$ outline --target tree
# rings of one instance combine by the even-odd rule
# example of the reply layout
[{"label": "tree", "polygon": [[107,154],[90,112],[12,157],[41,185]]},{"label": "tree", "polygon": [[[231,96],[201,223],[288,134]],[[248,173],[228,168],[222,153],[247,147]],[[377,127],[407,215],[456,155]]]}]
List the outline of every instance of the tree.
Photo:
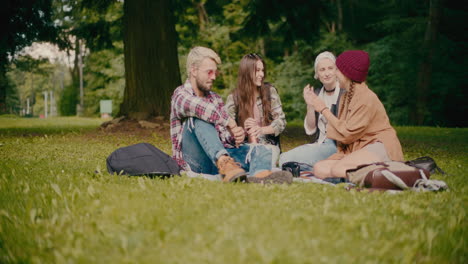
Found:
[{"label": "tree", "polygon": [[431,85],[431,81],[433,60],[435,56],[437,35],[438,35],[442,7],[441,0],[430,0],[429,15],[422,48],[424,52],[416,86],[416,109],[412,113],[411,117],[413,122],[417,125],[423,125],[428,106],[428,92]]},{"label": "tree", "polygon": [[36,110],[43,108],[42,93],[48,91],[46,92],[52,91],[56,96],[59,91],[57,88],[57,79],[55,79],[54,72],[58,69],[58,65],[51,64],[48,59],[43,58],[35,59],[28,55],[17,55],[13,63],[9,64],[9,71],[7,72],[7,76],[15,90],[17,91],[17,95],[12,94],[7,97],[7,103],[12,100],[16,101],[16,105],[9,104],[10,112],[18,114],[18,111],[11,111],[11,109],[27,109],[27,102],[29,102],[29,111],[25,113],[31,116],[40,113]]},{"label": "tree", "polygon": [[374,37],[371,42],[362,47],[371,54],[371,68],[369,74],[369,82],[371,89],[375,91],[382,100],[392,122],[399,125],[466,126],[466,105],[464,101],[466,93],[466,82],[465,73],[467,66],[467,57],[463,51],[466,41],[466,34],[461,34],[464,20],[467,14],[466,7],[460,3],[447,1],[429,1],[406,2],[402,5],[389,2],[386,6],[386,15],[377,23],[367,25],[368,31],[373,32]]},{"label": "tree", "polygon": [[179,85],[181,80],[178,61],[176,35],[171,5],[171,0],[154,1],[149,0],[124,1],[124,21],[123,25],[124,37],[125,71],[126,84],[123,103],[121,105],[119,114],[134,119],[146,119],[152,116],[161,116],[168,117],[170,110],[170,99],[173,89]]},{"label": "tree", "polygon": [[[298,0],[281,1],[279,0],[259,0],[257,1],[252,1],[245,7],[250,11],[248,16],[244,22],[244,27],[243,34],[254,37],[265,37],[270,38],[279,37],[281,40],[278,50],[285,55],[289,55],[291,50],[296,52],[298,49],[297,40],[313,41],[318,39],[320,24],[320,14],[325,11],[323,1],[313,0],[306,1]],[[262,50],[271,57],[277,52],[271,44],[269,48],[264,47]],[[267,38],[265,42],[270,42]]]},{"label": "tree", "polygon": [[[75,115],[78,103],[82,106],[84,106],[83,113],[87,115],[94,114],[96,111],[99,99],[103,99],[101,95],[96,98],[91,98],[88,93],[92,90],[101,89],[105,89],[107,82],[105,81],[100,82],[100,87],[96,87],[96,82],[94,82],[95,87],[90,87],[88,81],[97,79],[106,80],[107,78],[101,74],[100,70],[96,70],[97,67],[106,68],[106,64],[103,65],[89,64],[89,60],[93,55],[102,51],[115,51],[115,56],[117,57],[122,54],[122,42],[121,29],[122,25],[121,21],[123,12],[123,5],[120,1],[112,0],[102,0],[98,1],[84,0],[54,0],[54,19],[60,27],[59,33],[60,38],[59,46],[69,54],[74,52],[73,66],[69,69],[72,80],[72,84],[67,86],[61,98],[60,110],[62,115]],[[87,66],[84,69],[80,68],[79,59]],[[80,75],[80,69],[84,70]],[[92,93],[95,97],[98,93]],[[82,91],[86,90],[83,96]],[[95,70],[90,71],[91,67]]]},{"label": "tree", "polygon": [[6,112],[6,102],[8,82],[6,75],[6,67],[9,63],[9,58],[13,57],[16,52],[35,41],[44,40],[53,40],[56,35],[56,29],[51,20],[51,0],[25,0],[21,1],[11,0],[2,1],[2,8],[0,8],[0,36],[0,113]]}]

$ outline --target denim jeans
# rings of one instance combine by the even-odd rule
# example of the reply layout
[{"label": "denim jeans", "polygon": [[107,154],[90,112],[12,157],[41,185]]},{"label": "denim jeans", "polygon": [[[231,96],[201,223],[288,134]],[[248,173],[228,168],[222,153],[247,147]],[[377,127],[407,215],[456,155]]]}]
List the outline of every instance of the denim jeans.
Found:
[{"label": "denim jeans", "polygon": [[271,170],[272,151],[262,145],[256,145],[244,144],[236,148],[225,148],[220,140],[214,125],[196,118],[192,118],[192,120],[187,120],[184,124],[182,139],[182,156],[193,172],[207,174],[219,174],[218,170],[216,166],[216,162],[220,156],[226,154],[232,157],[235,161],[240,163],[241,167],[252,176],[264,170]]},{"label": "denim jeans", "polygon": [[282,164],[287,162],[292,161],[303,163],[310,165],[310,168],[305,168],[312,171],[314,166],[316,162],[323,160],[327,158],[336,152],[336,146],[333,140],[327,138],[321,145],[316,143],[312,144],[306,144],[295,148],[287,152],[285,152],[280,155],[279,164],[281,168]]}]

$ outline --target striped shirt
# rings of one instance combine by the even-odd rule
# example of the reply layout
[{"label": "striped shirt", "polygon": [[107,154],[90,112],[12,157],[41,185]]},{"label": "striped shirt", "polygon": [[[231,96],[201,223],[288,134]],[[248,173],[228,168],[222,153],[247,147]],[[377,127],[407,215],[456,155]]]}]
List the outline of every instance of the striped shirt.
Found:
[{"label": "striped shirt", "polygon": [[[282,104],[278,93],[276,88],[272,86],[269,86],[270,91],[271,109],[271,114],[273,119],[270,125],[273,129],[274,133],[273,136],[279,136],[284,130],[286,126],[286,120],[285,115],[282,109]],[[234,101],[233,94],[230,94],[226,100],[225,108],[231,118],[238,121],[238,107]],[[263,106],[262,101],[260,95],[256,99],[256,107],[254,111],[256,110],[259,115],[258,119],[263,120]],[[260,144],[272,144],[267,139],[267,135],[261,134],[258,139]],[[260,122],[259,126],[263,126]]]}]

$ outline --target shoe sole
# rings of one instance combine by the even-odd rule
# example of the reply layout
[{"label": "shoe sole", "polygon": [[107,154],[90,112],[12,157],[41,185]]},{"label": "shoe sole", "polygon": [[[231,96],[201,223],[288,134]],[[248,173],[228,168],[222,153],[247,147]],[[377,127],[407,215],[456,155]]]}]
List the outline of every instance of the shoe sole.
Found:
[{"label": "shoe sole", "polygon": [[251,183],[270,184],[281,184],[285,183],[287,184],[291,184],[293,180],[293,177],[291,173],[287,171],[279,171],[271,173],[269,176],[263,178],[251,177],[247,177],[247,182]]},{"label": "shoe sole", "polygon": [[229,181],[230,182],[245,182],[247,179],[247,173],[245,172],[241,172],[237,174],[232,177]]}]

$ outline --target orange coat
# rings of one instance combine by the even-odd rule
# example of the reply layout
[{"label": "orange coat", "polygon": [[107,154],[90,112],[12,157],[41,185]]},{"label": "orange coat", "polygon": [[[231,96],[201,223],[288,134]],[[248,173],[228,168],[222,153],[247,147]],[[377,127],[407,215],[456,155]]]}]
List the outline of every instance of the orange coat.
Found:
[{"label": "orange coat", "polygon": [[[401,145],[397,136],[396,132],[391,125],[383,105],[375,93],[371,91],[365,83],[357,84],[356,82],[353,96],[349,106],[345,105],[343,110],[338,118],[329,117],[329,111],[326,111],[328,120],[327,133],[327,137],[335,140],[347,146],[343,148],[340,143],[337,152],[327,159],[341,159],[346,155],[363,148],[369,144],[377,142],[382,142],[386,149],[390,159],[396,161],[404,161]],[[342,101],[346,100],[346,96],[341,96],[340,107],[342,106]]]}]

